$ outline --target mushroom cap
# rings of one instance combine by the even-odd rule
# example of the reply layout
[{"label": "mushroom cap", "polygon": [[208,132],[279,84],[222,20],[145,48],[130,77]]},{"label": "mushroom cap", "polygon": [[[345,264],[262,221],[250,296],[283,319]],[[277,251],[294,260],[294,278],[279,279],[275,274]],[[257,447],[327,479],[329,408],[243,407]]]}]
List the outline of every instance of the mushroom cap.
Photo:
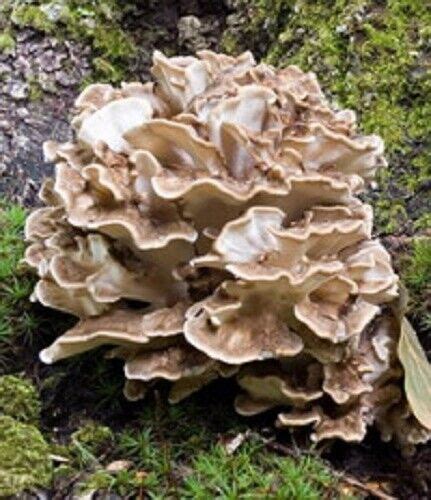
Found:
[{"label": "mushroom cap", "polygon": [[365,436],[367,428],[367,423],[362,412],[362,408],[358,407],[340,416],[333,418],[323,415],[319,421],[314,426],[314,432],[311,436],[311,439],[315,442],[319,442],[325,439],[330,439],[337,438],[342,439],[347,442],[361,442]]},{"label": "mushroom cap", "polygon": [[370,206],[359,206],[352,209],[343,206],[335,207],[316,207],[305,213],[304,222],[285,228],[286,214],[278,207],[257,206],[250,208],[245,215],[227,223],[223,228],[213,244],[213,252],[191,261],[198,266],[222,267],[238,278],[246,280],[275,279],[283,274],[291,277],[293,282],[300,274],[306,274],[302,269],[312,268],[313,264],[322,266],[322,258],[332,256],[369,236],[371,232],[371,217]]},{"label": "mushroom cap", "polygon": [[[61,163],[56,166],[56,175],[55,190],[62,199],[68,213],[68,220],[73,226],[101,232],[115,239],[125,240],[141,251],[164,247],[172,241],[181,240],[193,243],[196,238],[196,232],[190,225],[179,219],[175,213],[158,212],[153,214],[142,205],[136,204],[130,204],[130,200],[122,199],[123,195],[118,188],[118,181],[113,179],[108,167],[89,165],[80,172],[65,164]],[[126,174],[129,180],[131,174]],[[92,175],[97,171],[98,175]],[[166,219],[166,215],[171,216]]]},{"label": "mushroom cap", "polygon": [[[278,357],[296,356],[303,348],[303,343],[300,337],[292,331],[271,311],[257,311],[232,317],[220,323],[216,315],[224,311],[237,309],[237,303],[233,302],[229,304],[213,301],[205,302],[195,304],[187,313],[187,319],[184,325],[184,332],[186,340],[196,348],[204,352],[210,357],[226,363],[236,365],[252,361]],[[211,310],[215,310],[216,314],[212,316]]]},{"label": "mushroom cap", "polygon": [[105,303],[96,302],[87,289],[65,289],[49,279],[43,278],[37,282],[31,297],[33,301],[38,301],[45,306],[53,308],[76,316],[80,318],[85,317],[98,316],[109,309],[109,305]]},{"label": "mushroom cap", "polygon": [[320,422],[322,418],[322,413],[319,407],[313,407],[309,410],[294,410],[290,412],[282,413],[278,414],[276,424],[278,428],[289,427],[306,426]]},{"label": "mushroom cap", "polygon": [[128,358],[125,364],[125,374],[126,378],[136,380],[149,381],[153,379],[161,378],[172,381],[180,380],[180,378],[193,376],[203,374],[215,362],[201,352],[186,344],[177,344],[161,350],[139,352]]},{"label": "mushroom cap", "polygon": [[[312,401],[320,399],[323,395],[320,378],[315,372],[320,370],[320,365],[313,363],[301,366],[300,362],[295,370],[285,371],[272,363],[267,362],[266,364],[253,364],[245,368],[238,374],[237,379],[239,386],[247,392],[238,396],[235,402],[235,408],[239,413],[249,415],[259,413],[273,407],[282,405],[293,406],[302,408]],[[302,376],[303,380],[297,380]],[[298,373],[299,369],[303,373]]]},{"label": "mushroom cap", "polygon": [[43,350],[40,354],[41,361],[49,364],[75,354],[81,353],[103,344],[112,344],[129,347],[138,347],[148,344],[148,348],[156,348],[161,339],[168,338],[181,334],[186,305],[180,302],[172,307],[160,309],[147,313],[137,310],[118,308],[94,318],[88,318],[80,321],[63,335],[57,338],[51,346]]},{"label": "mushroom cap", "polygon": [[128,97],[121,99],[112,101],[93,113],[83,120],[77,135],[78,139],[93,148],[100,141],[104,143],[113,151],[117,153],[125,151],[128,143],[124,141],[123,135],[131,129],[143,124],[151,118],[153,114],[153,110],[151,104],[145,99],[137,97]]}]

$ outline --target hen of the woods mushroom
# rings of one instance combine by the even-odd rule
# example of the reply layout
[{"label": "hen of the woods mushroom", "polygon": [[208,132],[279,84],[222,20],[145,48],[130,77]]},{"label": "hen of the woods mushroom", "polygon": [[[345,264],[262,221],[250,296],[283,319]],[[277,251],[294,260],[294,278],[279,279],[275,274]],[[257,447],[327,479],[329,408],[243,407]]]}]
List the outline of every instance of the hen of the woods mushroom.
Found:
[{"label": "hen of the woods mushroom", "polygon": [[149,388],[161,378],[172,382],[169,399],[176,403],[218,377],[236,377],[240,389],[234,405],[241,415],[252,415],[278,407],[277,426],[310,426],[314,442],[329,438],[362,441],[370,424],[378,427],[384,440],[396,439],[407,452],[431,437],[429,367],[411,328],[405,328],[398,297],[398,281],[385,248],[371,236],[372,209],[357,198],[384,163],[382,140],[376,135],[365,136],[357,134],[355,115],[351,110],[332,111],[312,73],[304,73],[294,65],[281,70],[255,63],[250,52],[235,58],[202,50],[194,57],[167,57],[156,51],[152,70],[156,83],[125,83],[118,90],[107,84],[90,85],[76,100],[76,112],[72,122],[76,140],[61,145],[49,140],[44,146],[45,157],[56,164],[55,179],[47,179],[39,194],[46,206],[36,210],[27,218],[26,237],[30,242],[25,259],[40,275],[33,297],[45,305],[78,316],[78,323],[40,354],[46,364],[106,344],[115,347],[107,355],[125,360],[125,397],[134,400],[144,397]]}]

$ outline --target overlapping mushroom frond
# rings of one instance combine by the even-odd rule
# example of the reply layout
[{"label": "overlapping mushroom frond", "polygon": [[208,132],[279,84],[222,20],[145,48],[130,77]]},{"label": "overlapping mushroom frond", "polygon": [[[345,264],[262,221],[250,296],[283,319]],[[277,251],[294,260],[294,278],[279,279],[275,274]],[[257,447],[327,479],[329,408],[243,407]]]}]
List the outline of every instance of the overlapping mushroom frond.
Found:
[{"label": "overlapping mushroom frond", "polygon": [[143,397],[152,385],[162,379],[172,382],[169,400],[175,403],[219,377],[236,377],[241,390],[234,404],[239,413],[249,415],[280,407],[277,426],[313,426],[313,440],[337,437],[349,441],[361,441],[371,423],[377,425],[384,439],[397,438],[406,449],[429,438],[430,430],[416,419],[402,388],[403,371],[397,355],[400,322],[391,309],[399,287],[387,251],[372,236],[372,209],[357,198],[384,163],[381,138],[356,134],[356,115],[348,110],[332,111],[314,76],[293,66],[280,70],[255,62],[250,52],[234,57],[203,51],[194,56],[168,58],[156,51],[152,72],[157,82],[123,84],[119,90],[105,84],[91,85],[76,99],[75,140],[61,145],[48,140],[43,149],[48,160],[56,163],[55,179],[47,179],[40,193],[45,206],[34,211],[27,220],[26,237],[30,243],[24,259],[41,277],[32,296],[44,304],[76,315],[80,321],[41,353],[41,360],[50,363],[104,344],[115,346],[107,355],[125,360],[125,396],[133,400]]}]

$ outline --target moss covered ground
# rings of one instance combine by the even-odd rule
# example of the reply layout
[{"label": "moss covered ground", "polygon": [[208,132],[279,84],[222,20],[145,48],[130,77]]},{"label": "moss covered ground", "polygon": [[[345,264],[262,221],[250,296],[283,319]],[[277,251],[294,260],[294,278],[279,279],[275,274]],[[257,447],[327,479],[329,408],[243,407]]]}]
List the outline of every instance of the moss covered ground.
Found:
[{"label": "moss covered ground", "polygon": [[49,486],[52,476],[52,463],[49,457],[49,447],[39,430],[35,426],[19,422],[11,417],[0,415],[0,497],[4,498],[31,488]]}]

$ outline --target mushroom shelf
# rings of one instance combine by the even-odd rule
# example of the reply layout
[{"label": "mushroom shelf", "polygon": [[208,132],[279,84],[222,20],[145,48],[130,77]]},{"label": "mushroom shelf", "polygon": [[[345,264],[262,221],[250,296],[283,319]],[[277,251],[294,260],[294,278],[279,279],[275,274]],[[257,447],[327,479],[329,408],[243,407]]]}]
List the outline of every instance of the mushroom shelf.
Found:
[{"label": "mushroom shelf", "polygon": [[32,299],[79,317],[77,324],[40,353],[41,361],[51,363],[105,344],[111,346],[108,356],[124,359],[125,396],[133,401],[141,398],[160,379],[171,381],[170,402],[177,402],[218,378],[236,378],[239,390],[234,406],[241,415],[253,415],[275,408],[280,411],[275,424],[282,427],[309,426],[314,441],[332,438],[361,442],[369,426],[376,425],[385,441],[395,438],[407,452],[431,437],[430,426],[418,417],[404,389],[404,368],[397,353],[402,323],[397,307],[398,281],[386,249],[372,237],[372,210],[358,196],[367,188],[379,167],[385,166],[382,140],[376,135],[359,135],[353,111],[331,109],[312,73],[304,73],[293,65],[279,71],[265,64],[256,64],[250,52],[234,57],[203,51],[194,56],[168,58],[156,51],[152,71],[156,82],[123,84],[119,89],[106,84],[89,85],[77,99],[72,125],[76,139],[62,145],[49,140],[44,146],[45,157],[56,164],[55,178],[46,180],[39,195],[45,206],[34,211],[26,222],[27,251],[24,259],[40,276]]}]

